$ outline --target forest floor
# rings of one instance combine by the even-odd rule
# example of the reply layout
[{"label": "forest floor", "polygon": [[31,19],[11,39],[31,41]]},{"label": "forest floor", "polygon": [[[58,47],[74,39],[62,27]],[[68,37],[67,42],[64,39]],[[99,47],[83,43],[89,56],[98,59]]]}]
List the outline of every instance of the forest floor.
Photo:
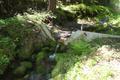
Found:
[{"label": "forest floor", "polygon": [[[47,49],[57,45],[53,43],[52,46],[48,47],[48,45],[45,46],[46,50],[48,50],[48,52],[47,51],[44,53],[39,55],[39,54],[38,50],[37,53],[32,52],[29,58],[24,60],[24,58],[23,57],[23,61],[20,55],[19,57],[21,58],[19,63],[15,65],[13,61],[12,65],[13,63],[12,71],[10,71],[10,77],[14,76],[13,78],[17,75],[22,74],[19,79],[19,77],[15,77],[17,78],[13,79],[8,77],[9,75],[7,70],[6,73],[8,73],[4,75],[6,79],[2,78],[5,80],[14,80],[18,80],[16,79],[20,80],[23,80],[32,76],[32,77],[33,78],[28,80],[50,80],[45,78],[47,77],[45,76],[51,77],[51,80],[119,80],[120,76],[120,39],[105,39],[101,38],[103,39],[94,40],[91,42],[81,42],[74,45],[76,46],[70,46],[74,48],[74,50],[75,51],[71,52],[65,48],[66,49],[63,48],[62,51],[61,52],[57,51],[55,51],[56,53],[55,62],[49,62],[48,57],[49,56],[48,54],[46,58],[46,53],[53,51],[56,49],[50,50],[49,49]],[[18,15],[18,17],[14,19],[15,18],[9,20],[3,21],[0,22],[2,25],[9,25],[14,23],[14,25],[20,26],[20,28],[15,26],[8,28],[8,30],[9,34],[13,36],[13,39],[15,34],[15,40],[20,38],[22,37],[18,35],[23,35],[21,36],[25,37],[25,40],[24,39],[20,40],[23,41],[18,43],[21,44],[25,41],[27,46],[29,44],[36,39],[39,40],[41,40],[39,38],[31,39],[31,38],[32,35],[27,33],[26,31],[30,31],[25,29],[26,34],[30,35],[30,39],[29,38],[29,35],[28,37],[29,41],[26,41],[26,38],[28,36],[22,36],[25,34],[23,32],[24,28],[23,26],[32,26],[39,27],[30,23],[32,22],[29,20],[34,20],[40,22],[41,24],[43,15],[46,16],[47,14],[45,13],[42,15],[38,13],[37,13],[33,15],[27,15],[28,19],[26,17]],[[54,32],[58,33],[60,32],[59,36],[63,39],[63,41],[67,39],[72,33],[78,30],[97,32],[92,29],[96,29],[95,24],[97,24],[96,21],[87,19],[80,19],[76,22],[71,22],[65,23],[65,24],[60,26],[60,25],[55,24],[54,28],[55,26]],[[32,66],[31,70],[23,69],[25,68],[23,64],[22,66],[21,63],[23,62],[26,61],[32,65],[29,66],[39,63],[39,65],[35,66],[36,67]],[[120,34],[120,29],[116,28],[113,30],[113,34],[118,35]],[[23,25],[22,22],[20,24],[20,21],[24,21],[29,22],[30,24]],[[26,47],[25,52],[26,50],[30,51],[30,52],[27,52],[26,55],[30,54],[31,48],[27,47],[29,48]],[[97,49],[91,53],[90,52],[92,48],[93,48]],[[19,70],[18,71],[18,73],[13,73],[18,69],[21,69],[19,74]],[[38,31],[35,29],[32,29],[32,31],[35,31],[36,30],[37,33],[39,33],[39,29]],[[31,73],[35,71],[34,70],[39,73],[37,74]],[[88,53],[84,55],[80,55],[84,53],[81,52],[86,52]],[[42,77],[41,75],[42,73],[46,75]],[[20,49],[24,54],[24,48],[22,51],[20,47]],[[50,25],[49,28],[51,28],[51,25],[49,24],[46,25]],[[61,47],[66,47],[66,46],[61,44],[63,46]],[[117,21],[118,25],[116,26],[119,26],[119,21],[118,23]],[[20,51],[18,54],[22,54]],[[21,28],[21,24],[22,25],[23,28]],[[96,27],[98,28],[101,27],[101,26]],[[90,45],[95,45],[94,47]],[[29,45],[32,46],[33,46],[33,44]],[[21,55],[24,57],[24,55],[26,54]],[[22,33],[18,33],[18,31],[20,32]],[[12,40],[11,36],[10,39],[11,40]],[[18,47],[20,46],[16,44]],[[4,47],[8,47],[8,45]],[[33,62],[31,61],[35,61],[35,63]],[[35,77],[34,79],[33,79],[34,75]],[[13,30],[14,28],[15,27],[15,30]],[[32,41],[29,43],[30,40]],[[36,76],[38,76],[38,79],[37,78]],[[119,20],[119,19],[117,20],[118,22]],[[112,33],[111,31],[110,35]],[[67,47],[69,47],[69,45],[67,46]],[[42,52],[42,50],[39,51]],[[7,78],[6,75],[8,75]],[[6,28],[5,31],[6,33]],[[104,30],[103,33],[105,32]],[[19,52],[19,47],[18,50]],[[52,67],[52,72],[51,70]],[[30,30],[31,31],[31,27]],[[42,55],[42,59],[41,57]]]},{"label": "forest floor", "polygon": [[[120,38],[116,39],[108,39],[110,38],[103,39],[102,37],[102,39],[91,41],[92,45],[97,44],[97,49],[89,55],[85,56],[78,56],[74,55],[74,51],[72,54],[66,53],[68,54],[62,53],[64,54],[57,54],[57,57],[62,59],[58,59],[54,69],[53,69],[51,73],[52,77],[51,80],[119,80],[120,78]],[[88,31],[95,32],[94,30],[96,26],[97,22],[95,20],[83,19],[78,19],[78,21],[76,22],[69,22],[65,23],[65,25],[58,27],[58,31],[64,31],[66,32],[61,35],[62,36],[63,34],[63,38],[69,35],[71,33],[69,32],[74,32],[78,30]],[[119,28],[118,31],[116,30],[117,28],[113,26],[115,29],[110,33],[106,31],[101,32],[99,33],[104,33],[114,35],[112,36],[117,35],[119,36]],[[117,34],[115,33],[116,31],[117,33]],[[99,44],[97,43],[98,41],[99,43]],[[78,46],[80,46],[79,44]],[[77,62],[76,60],[77,58]],[[84,28],[81,28],[82,27]],[[92,30],[94,31],[91,31]]]},{"label": "forest floor", "polygon": [[[119,76],[120,72],[120,49],[115,50],[114,48],[110,48],[110,46],[108,45],[104,45],[98,49],[95,53],[95,55],[99,56],[100,58],[101,56],[101,60],[96,63],[98,64],[96,64],[90,68],[91,67],[86,68],[88,67],[84,67],[83,70],[83,71],[87,70],[88,71],[87,74],[91,74],[95,73],[97,74],[93,76],[96,76],[92,78],[95,79],[96,77],[96,79],[100,78],[98,79],[102,80],[102,78],[105,80],[119,80],[120,78],[120,74]],[[89,60],[90,59],[86,60],[89,61]]]},{"label": "forest floor", "polygon": [[[53,75],[55,71],[57,72],[57,70],[58,70],[58,75],[54,76],[53,79],[50,80],[119,80],[120,79],[120,40],[118,39],[118,41],[117,40],[110,40],[110,39],[99,40],[100,43],[100,45],[98,45],[100,47],[96,49],[97,50],[92,53],[93,54],[87,55],[87,56],[78,56],[77,57],[75,55],[72,55],[72,56],[71,55],[69,56],[69,54],[67,54],[67,56],[65,57],[66,54],[62,54],[62,55],[64,55],[64,58],[60,59],[61,61],[58,61],[58,63],[57,66],[55,67],[55,69],[53,69]],[[61,66],[61,69],[59,70],[57,68],[60,68],[59,66]],[[57,56],[60,57],[61,54]],[[76,62],[76,58],[78,58]],[[94,41],[93,42],[94,44],[97,42],[94,43]],[[102,41],[104,42],[102,43]],[[103,43],[105,43],[104,45]],[[64,58],[66,58],[65,60]],[[64,60],[61,59],[64,59]],[[65,70],[65,73],[64,73]],[[62,61],[64,61],[62,62]],[[69,68],[69,67],[71,67]],[[63,69],[65,69],[63,70]],[[106,40],[106,41],[105,41]],[[101,43],[102,43],[102,44]],[[62,56],[63,57],[63,56]],[[75,62],[74,62],[75,61]],[[74,63],[74,64],[73,63]],[[72,64],[73,64],[73,65]],[[56,74],[56,73],[55,74]]]}]

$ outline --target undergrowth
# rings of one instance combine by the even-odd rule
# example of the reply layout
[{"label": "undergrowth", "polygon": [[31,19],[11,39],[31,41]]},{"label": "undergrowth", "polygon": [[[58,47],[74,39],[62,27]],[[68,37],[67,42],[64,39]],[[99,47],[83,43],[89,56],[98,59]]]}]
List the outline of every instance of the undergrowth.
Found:
[{"label": "undergrowth", "polygon": [[[10,67],[13,66],[14,61],[13,60],[17,58],[19,62],[20,61],[23,61],[30,60],[33,53],[37,51],[34,50],[36,50],[40,51],[42,45],[41,44],[40,39],[37,39],[40,37],[37,37],[39,32],[37,32],[37,30],[39,31],[38,25],[37,27],[34,22],[33,24],[31,21],[31,20],[38,21],[40,25],[43,23],[43,19],[44,20],[52,14],[48,12],[39,13],[35,12],[34,14],[30,14],[26,13],[23,15],[18,15],[11,18],[4,19],[0,19],[0,78],[2,74],[3,75],[5,70],[6,70],[8,65],[11,64]],[[15,69],[15,74],[17,69],[17,71],[18,71],[22,69],[21,67],[16,69],[16,68],[16,64],[14,65]],[[53,45],[52,43],[51,45]],[[37,54],[36,52],[35,54]],[[18,73],[17,75],[19,75]]]},{"label": "undergrowth", "polygon": [[84,4],[80,3],[82,4],[71,5],[65,6],[61,8],[63,9],[70,12],[74,14],[76,14],[81,17],[92,17],[96,16],[100,14],[104,14],[104,15],[106,14],[110,14],[111,13],[109,8],[103,6],[95,5],[89,5],[91,6]]},{"label": "undergrowth", "polygon": [[68,51],[65,53],[58,53],[56,59],[57,63],[55,67],[52,72],[52,74],[53,80],[66,80],[64,75],[68,73],[67,72],[75,66],[76,62],[80,61],[81,59],[85,60],[90,54],[91,53],[96,49],[92,47],[92,45],[84,40],[81,40],[77,42],[72,42],[74,43],[70,44]]},{"label": "undergrowth", "polygon": [[[99,15],[95,17],[97,29],[96,31],[108,34],[116,35],[120,35],[120,15],[117,13],[111,13],[110,15],[106,14],[108,15]],[[103,24],[100,23],[102,20]]]},{"label": "undergrowth", "polygon": [[79,40],[81,41],[74,42],[70,44],[70,49],[68,50],[69,52],[70,53],[78,55],[86,55],[90,53],[91,53],[92,49],[92,48],[89,42],[83,41],[85,40]]},{"label": "undergrowth", "polygon": [[[116,40],[112,39],[106,38],[104,39],[96,39],[89,43],[84,41],[80,41],[79,43],[77,42],[71,45],[72,48],[70,48],[71,50],[66,53],[58,53],[56,59],[57,63],[55,67],[52,72],[52,78],[49,80],[97,80],[95,79],[102,80],[107,80],[112,78],[114,74],[113,70],[110,68],[108,64],[104,65],[99,65],[98,63],[103,60],[103,57],[101,56],[99,56],[93,53],[97,53],[96,49],[97,49],[102,46],[105,45],[114,45],[115,42],[113,42],[117,40],[115,39]],[[84,52],[88,53],[85,56]],[[79,54],[82,53],[83,53],[83,55]],[[87,50],[87,51],[84,50],[88,49]],[[87,45],[82,45],[85,44]],[[118,42],[120,42],[119,40]],[[91,53],[93,54],[90,54]]]}]

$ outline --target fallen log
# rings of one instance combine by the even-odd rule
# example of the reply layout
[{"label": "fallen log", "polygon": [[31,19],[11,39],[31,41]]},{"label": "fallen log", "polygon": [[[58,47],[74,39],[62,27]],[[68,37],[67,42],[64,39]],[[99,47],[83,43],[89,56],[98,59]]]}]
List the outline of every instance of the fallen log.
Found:
[{"label": "fallen log", "polygon": [[49,39],[48,38],[54,41],[55,41],[55,40],[51,33],[52,33],[48,28],[46,24],[42,23],[40,23],[37,21],[33,20],[29,20],[28,22],[33,24],[38,28],[40,32],[39,32],[43,38]]},{"label": "fallen log", "polygon": [[87,41],[92,41],[93,39],[100,38],[119,38],[120,40],[120,36],[116,35],[112,35],[99,33],[92,32],[84,31],[77,30],[77,31],[72,33],[70,37],[70,38],[67,39],[64,43],[66,46],[67,44],[72,42],[83,38]]}]

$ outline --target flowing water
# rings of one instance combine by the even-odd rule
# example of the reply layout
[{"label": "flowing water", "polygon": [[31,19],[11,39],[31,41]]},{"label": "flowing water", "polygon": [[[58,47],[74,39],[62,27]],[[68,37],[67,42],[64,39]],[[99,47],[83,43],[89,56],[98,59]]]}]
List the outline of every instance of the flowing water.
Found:
[{"label": "flowing water", "polygon": [[59,46],[59,42],[56,46],[53,54],[49,56],[50,61],[51,60],[54,60],[56,56],[57,51],[60,45]]},{"label": "flowing water", "polygon": [[[49,80],[50,79],[50,75],[49,71],[46,71],[46,74],[44,76],[33,71],[32,71],[28,79],[26,80]],[[50,55],[48,61],[49,59],[51,63],[51,60],[53,62],[55,60],[56,54],[60,45],[58,44],[57,44],[53,53],[53,54]],[[46,66],[47,66],[47,65],[46,64]]]}]

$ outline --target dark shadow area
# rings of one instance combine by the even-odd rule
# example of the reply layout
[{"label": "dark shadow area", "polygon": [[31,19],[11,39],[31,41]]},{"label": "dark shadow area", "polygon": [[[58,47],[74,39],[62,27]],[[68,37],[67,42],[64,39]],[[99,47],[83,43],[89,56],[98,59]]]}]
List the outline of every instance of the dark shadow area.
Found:
[{"label": "dark shadow area", "polygon": [[84,24],[80,24],[76,22],[65,22],[67,23],[63,24],[63,28],[61,29],[65,30],[64,29],[72,31],[80,30],[85,31],[95,31],[96,29],[95,25],[86,24],[82,23]]},{"label": "dark shadow area", "polygon": [[46,10],[47,6],[47,5],[46,1],[42,0],[38,1],[39,0],[28,0],[30,1],[26,0],[0,0],[0,18],[7,18],[12,17],[18,14],[24,14],[22,13],[27,12],[31,13],[32,12],[28,10],[37,10],[35,11],[40,10]]}]

